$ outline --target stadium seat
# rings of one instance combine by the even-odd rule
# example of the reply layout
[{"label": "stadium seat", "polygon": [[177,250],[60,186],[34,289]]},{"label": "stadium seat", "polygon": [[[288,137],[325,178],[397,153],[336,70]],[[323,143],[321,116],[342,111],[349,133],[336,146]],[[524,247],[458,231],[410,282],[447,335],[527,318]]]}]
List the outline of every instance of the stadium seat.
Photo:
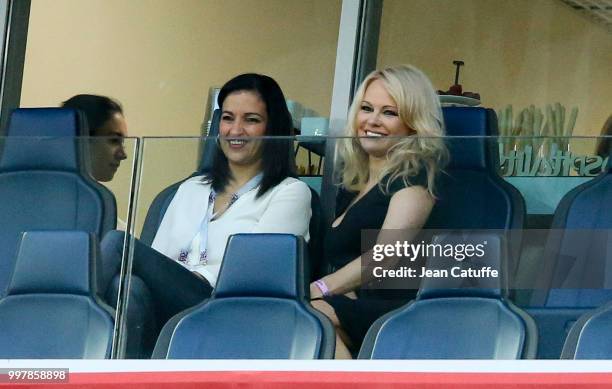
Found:
[{"label": "stadium seat", "polygon": [[491,137],[498,135],[497,119],[494,110],[476,107],[444,107],[443,112],[447,136],[447,143],[450,154],[450,163],[440,175],[435,191],[438,199],[427,224],[430,229],[475,229],[510,230],[508,237],[509,247],[509,277],[513,277],[517,269],[520,255],[522,236],[520,231],[523,227],[526,213],[525,202],[519,191],[499,175],[499,153],[496,139]]},{"label": "stadium seat", "polygon": [[287,234],[236,234],[229,239],[216,288],[211,298],[203,303],[177,315],[168,322],[162,331],[153,354],[153,358],[186,359],[315,359],[334,357],[335,336],[332,324],[326,317],[311,307],[305,296],[306,285],[303,280],[304,263],[306,254],[303,239]]},{"label": "stadium seat", "polygon": [[612,303],[608,303],[598,309],[589,312],[580,317],[570,330],[564,345],[561,356],[562,359],[612,359],[612,338],[610,335],[612,332]]},{"label": "stadium seat", "polygon": [[6,297],[0,300],[0,359],[39,359],[98,359],[110,357],[114,323],[112,310],[99,301],[96,295],[96,281],[97,246],[95,235],[80,231],[37,231],[24,233],[20,242],[15,266]]},{"label": "stadium seat", "polygon": [[536,320],[541,334],[538,358],[558,358],[561,353],[564,341],[569,330],[578,318],[612,300],[612,287],[608,275],[612,269],[612,250],[610,249],[612,221],[609,210],[609,205],[612,201],[612,175],[609,169],[599,176],[573,189],[564,196],[557,207],[544,252],[544,266],[538,279],[539,284],[532,295],[529,305],[526,309]]},{"label": "stadium seat", "polygon": [[87,129],[79,114],[75,110],[55,108],[16,109],[11,116],[0,161],[0,298],[4,295],[13,269],[17,245],[21,232],[33,230],[81,230],[95,234],[99,238],[116,226],[116,202],[112,193],[92,179],[87,173],[88,159],[86,151],[87,144],[74,137],[87,134]]},{"label": "stadium seat", "polygon": [[463,269],[488,266],[499,271],[499,278],[471,279],[446,277],[445,278],[423,278],[416,300],[379,318],[368,331],[359,354],[359,359],[510,359],[533,358],[536,352],[537,332],[534,322],[529,316],[505,299],[505,247],[502,237],[495,233],[476,232],[468,234],[450,234],[434,236],[433,243],[442,245],[486,242],[485,258],[467,258],[460,262],[436,254],[427,260],[426,268],[432,270],[442,270],[457,266]]}]

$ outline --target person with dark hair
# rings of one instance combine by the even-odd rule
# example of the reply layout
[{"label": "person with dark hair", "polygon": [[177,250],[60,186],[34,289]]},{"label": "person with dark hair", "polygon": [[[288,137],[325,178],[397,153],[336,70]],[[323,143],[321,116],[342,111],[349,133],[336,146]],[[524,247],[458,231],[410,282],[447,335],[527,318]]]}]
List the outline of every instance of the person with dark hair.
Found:
[{"label": "person with dark hair", "polygon": [[[172,316],[199,303],[210,296],[216,283],[227,241],[230,235],[238,233],[288,233],[309,238],[311,192],[307,185],[296,178],[291,139],[262,139],[261,137],[290,136],[292,129],[292,121],[281,89],[271,77],[257,74],[242,74],[227,82],[221,90],[217,100],[222,112],[219,129],[220,134],[212,168],[203,175],[192,177],[182,183],[167,208],[152,244],[152,248],[135,239],[132,275],[132,281],[150,292],[151,297],[141,298],[138,292],[130,290],[130,299],[134,312],[145,312],[144,316],[140,314],[129,315],[129,320],[146,322],[152,306],[155,330],[145,336],[145,350],[157,337],[157,333]],[[105,300],[112,304],[117,301],[118,275],[125,233],[113,231],[102,240],[104,266],[103,285],[109,285]]]},{"label": "person with dark hair", "polygon": [[127,158],[123,145],[123,140],[127,135],[127,126],[120,103],[106,96],[87,94],[78,94],[61,103],[61,107],[75,109],[81,112],[85,117],[90,131],[89,135],[93,137],[101,137],[101,139],[92,139],[91,146],[91,174],[96,181],[106,182],[112,180],[122,160]]},{"label": "person with dark hair", "polygon": [[310,215],[310,192],[307,185],[295,178],[295,164],[293,160],[292,143],[289,139],[256,139],[263,136],[290,136],[292,129],[292,121],[281,89],[271,77],[257,74],[242,74],[227,82],[222,88],[218,96],[218,104],[222,111],[219,129],[219,146],[213,159],[213,166],[206,174],[188,179],[179,188],[165,214],[152,244],[153,248],[200,275],[214,288],[220,267],[227,239],[232,234],[266,232],[290,233],[307,237]]},{"label": "person with dark hair", "polygon": [[601,137],[598,142],[596,149],[596,154],[604,159],[608,158],[612,153],[612,115],[610,115],[602,128],[601,133]]}]

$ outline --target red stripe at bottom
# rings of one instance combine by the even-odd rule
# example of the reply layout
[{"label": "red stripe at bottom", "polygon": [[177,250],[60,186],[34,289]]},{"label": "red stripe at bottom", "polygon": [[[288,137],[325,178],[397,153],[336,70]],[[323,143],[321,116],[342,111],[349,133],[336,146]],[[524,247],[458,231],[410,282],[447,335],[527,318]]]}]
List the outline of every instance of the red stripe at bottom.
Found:
[{"label": "red stripe at bottom", "polygon": [[412,388],[459,388],[463,389],[474,388],[540,388],[544,387],[557,388],[569,387],[576,388],[608,388],[612,386],[612,373],[422,373],[400,372],[271,372],[241,371],[239,372],[129,372],[107,373],[71,373],[69,384],[20,384],[20,388],[32,387],[37,389],[66,387],[73,388],[113,388],[117,387],[134,388],[200,388],[204,385],[207,389],[228,388],[284,388],[299,389],[316,387],[317,389],[404,388],[408,385]]}]

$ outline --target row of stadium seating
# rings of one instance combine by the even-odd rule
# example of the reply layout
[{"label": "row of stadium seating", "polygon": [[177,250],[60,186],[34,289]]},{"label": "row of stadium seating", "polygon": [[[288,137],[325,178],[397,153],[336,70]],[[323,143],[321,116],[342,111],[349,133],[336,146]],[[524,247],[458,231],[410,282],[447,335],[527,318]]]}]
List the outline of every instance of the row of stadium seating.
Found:
[{"label": "row of stadium seating", "polygon": [[[238,234],[230,237],[216,290],[210,299],[176,316],[167,323],[158,339],[153,358],[190,359],[324,359],[333,358],[335,337],[332,322],[309,305],[304,274],[307,251],[301,238],[283,234]],[[20,242],[15,268],[6,297],[0,301],[0,358],[106,358],[110,356],[114,325],[113,310],[99,299],[96,292],[96,266],[98,252],[94,235],[80,231],[40,231],[24,233]],[[359,354],[360,359],[518,359],[535,357],[537,346],[537,328],[531,317],[504,298],[506,291],[501,282],[495,287],[465,289],[445,287],[437,280],[421,285],[417,299],[382,317],[370,328]],[[612,348],[606,332],[612,325],[612,304],[584,317],[573,326],[563,351],[564,358],[610,358]],[[504,250],[503,238],[494,234],[484,234],[468,237],[458,234],[444,237],[444,243],[488,240],[490,246],[486,264],[503,272]]]}]

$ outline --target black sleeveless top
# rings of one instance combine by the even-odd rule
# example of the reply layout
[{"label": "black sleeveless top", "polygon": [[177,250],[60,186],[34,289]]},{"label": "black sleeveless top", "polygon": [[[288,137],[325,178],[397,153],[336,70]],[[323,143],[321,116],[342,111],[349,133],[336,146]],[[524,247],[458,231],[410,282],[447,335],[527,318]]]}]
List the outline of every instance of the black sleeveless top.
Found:
[{"label": "black sleeveless top", "polygon": [[[328,227],[324,241],[324,260],[333,267],[334,271],[360,256],[372,247],[365,246],[362,252],[361,233],[363,229],[381,229],[388,210],[390,200],[393,194],[407,186],[400,180],[396,180],[390,184],[389,193],[384,193],[378,184],[373,188],[347,210],[347,208],[358,193],[340,189],[337,198],[337,207],[336,218],[346,212],[342,222],[336,227]],[[324,300],[332,306],[343,328],[354,343],[355,351],[359,349],[361,342],[369,328],[376,319],[388,312],[401,306],[414,298],[417,290],[409,289],[385,289],[362,288],[355,290],[358,298],[354,300],[343,295],[324,296]],[[421,172],[409,180],[410,185],[415,185],[427,187],[427,177],[425,171]]]},{"label": "black sleeveless top", "polygon": [[[385,193],[381,190],[380,185],[376,185],[354,204],[349,208],[341,222],[337,227],[329,226],[326,232],[324,242],[324,263],[329,264],[336,270],[352,261],[363,253],[361,245],[361,231],[368,229],[381,229],[388,210],[391,197],[398,191],[407,187],[401,180],[396,180],[389,185],[389,193]],[[351,192],[341,188],[338,194],[336,202],[336,219],[345,212],[353,199],[357,196],[358,192]],[[427,175],[423,169],[417,176],[412,177],[408,180],[412,186],[420,186],[427,187]],[[372,247],[363,247],[368,250]]]}]

